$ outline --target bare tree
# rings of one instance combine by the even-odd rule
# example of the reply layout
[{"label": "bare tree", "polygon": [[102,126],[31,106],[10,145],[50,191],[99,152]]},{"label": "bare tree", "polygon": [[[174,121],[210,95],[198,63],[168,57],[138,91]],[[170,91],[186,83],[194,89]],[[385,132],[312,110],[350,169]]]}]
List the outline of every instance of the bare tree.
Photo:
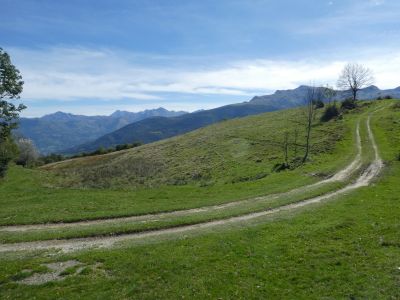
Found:
[{"label": "bare tree", "polygon": [[311,133],[313,124],[315,119],[316,111],[316,107],[315,103],[323,99],[323,89],[316,87],[312,85],[308,87],[304,100],[305,104],[304,109],[306,135],[305,148],[305,152],[302,161],[303,163],[308,159],[310,151],[311,141]]},{"label": "bare tree", "polygon": [[283,148],[284,154],[284,164],[286,168],[289,166],[289,132],[286,131],[284,134]]},{"label": "bare tree", "polygon": [[338,80],[337,85],[339,89],[352,91],[353,101],[357,101],[357,92],[363,87],[371,85],[374,81],[373,75],[371,70],[367,68],[360,64],[354,63],[348,63],[344,68]]}]

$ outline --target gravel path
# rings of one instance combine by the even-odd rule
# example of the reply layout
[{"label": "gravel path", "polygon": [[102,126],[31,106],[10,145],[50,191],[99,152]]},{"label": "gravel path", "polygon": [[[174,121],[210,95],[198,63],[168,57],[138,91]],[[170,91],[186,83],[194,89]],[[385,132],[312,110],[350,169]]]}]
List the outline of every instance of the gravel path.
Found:
[{"label": "gravel path", "polygon": [[244,215],[221,220],[206,222],[198,224],[158,230],[147,232],[138,233],[115,236],[72,239],[68,240],[55,240],[32,242],[9,244],[0,244],[0,252],[30,250],[42,250],[57,249],[64,252],[68,252],[95,247],[104,248],[113,246],[117,243],[125,241],[142,239],[148,237],[155,237],[173,234],[187,233],[201,229],[242,222],[258,218],[276,214],[280,212],[295,210],[312,204],[324,202],[363,186],[368,186],[371,182],[380,172],[383,167],[383,163],[379,155],[378,149],[372,132],[370,126],[370,117],[368,117],[367,124],[368,135],[375,154],[375,158],[371,164],[363,172],[354,183],[350,184],[339,190],[292,204],[286,205],[273,209]]}]

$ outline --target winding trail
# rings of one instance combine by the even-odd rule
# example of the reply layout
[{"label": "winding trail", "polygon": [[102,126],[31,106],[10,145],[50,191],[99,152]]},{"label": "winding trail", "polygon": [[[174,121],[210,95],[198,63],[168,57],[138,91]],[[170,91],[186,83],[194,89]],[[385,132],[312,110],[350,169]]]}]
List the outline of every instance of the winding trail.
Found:
[{"label": "winding trail", "polygon": [[228,208],[234,207],[248,203],[262,202],[269,201],[297,193],[317,187],[321,185],[339,181],[344,181],[360,168],[362,164],[361,160],[362,148],[360,133],[360,122],[358,122],[356,128],[356,140],[357,154],[353,161],[347,166],[332,176],[328,178],[315,183],[290,190],[286,192],[251,198],[243,200],[229,202],[221,204],[196,208],[159,213],[139,215],[135,216],[97,219],[65,223],[52,223],[25,225],[18,225],[4,226],[0,227],[0,232],[20,232],[40,230],[62,229],[97,225],[121,223],[130,222],[128,223],[136,222],[141,223],[158,220],[169,217],[186,216],[194,214],[222,210]]},{"label": "winding trail", "polygon": [[[361,174],[354,183],[352,183],[339,190],[295,203],[264,211],[242,215],[225,219],[206,222],[197,224],[151,231],[115,236],[83,238],[64,240],[54,240],[8,244],[0,244],[0,252],[31,250],[44,250],[57,249],[63,252],[70,252],[94,247],[105,248],[115,246],[118,242],[143,239],[149,237],[159,237],[172,234],[187,233],[203,229],[243,222],[287,211],[291,211],[317,203],[322,203],[356,189],[370,184],[375,177],[379,174],[383,167],[383,163],[380,157],[377,145],[370,127],[370,117],[367,118],[367,128],[369,139],[375,154],[375,158],[365,170]],[[354,169],[359,163],[352,163]],[[361,154],[359,158],[361,162]]]}]

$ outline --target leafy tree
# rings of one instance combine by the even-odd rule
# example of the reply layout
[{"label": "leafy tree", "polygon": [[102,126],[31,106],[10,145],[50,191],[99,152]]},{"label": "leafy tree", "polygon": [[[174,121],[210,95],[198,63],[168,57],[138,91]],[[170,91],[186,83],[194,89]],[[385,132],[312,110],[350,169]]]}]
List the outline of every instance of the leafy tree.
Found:
[{"label": "leafy tree", "polygon": [[11,63],[10,56],[0,48],[0,177],[4,176],[8,163],[13,157],[13,153],[15,154],[16,147],[13,143],[11,136],[11,130],[17,127],[17,120],[21,111],[26,108],[23,104],[16,105],[10,101],[18,99],[23,89],[23,83],[19,70]]},{"label": "leafy tree", "polygon": [[17,120],[21,111],[27,107],[22,104],[16,105],[10,102],[10,100],[18,99],[23,89],[23,84],[22,77],[18,69],[11,63],[10,56],[0,48],[0,129],[2,137],[7,137],[10,135],[11,129],[16,128],[17,124],[16,120]]}]

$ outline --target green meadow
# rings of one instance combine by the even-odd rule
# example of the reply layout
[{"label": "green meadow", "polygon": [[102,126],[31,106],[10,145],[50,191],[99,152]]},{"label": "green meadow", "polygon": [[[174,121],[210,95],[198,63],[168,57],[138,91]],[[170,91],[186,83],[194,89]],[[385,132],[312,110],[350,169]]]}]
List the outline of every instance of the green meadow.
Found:
[{"label": "green meadow", "polygon": [[[291,139],[299,124],[300,109],[293,109],[226,121],[177,137],[116,153],[61,162],[38,169],[29,169],[13,166],[0,185],[0,226],[32,224],[61,223],[115,218],[115,222],[14,232],[0,230],[0,246],[32,241],[67,240],[85,237],[98,238],[153,231],[221,220],[279,207],[335,191],[353,182],[373,159],[372,144],[367,132],[366,121],[371,114],[371,127],[385,168],[371,185],[352,190],[329,201],[242,222],[185,232],[124,241],[116,246],[103,249],[85,249],[68,253],[51,250],[38,250],[22,252],[2,252],[0,256],[0,299],[93,299],[106,298],[129,299],[255,299],[266,298],[301,299],[400,299],[399,282],[400,276],[399,196],[400,192],[400,106],[396,99],[370,102],[361,102],[358,109],[345,113],[339,120],[322,123],[317,118],[313,129],[311,158],[307,163],[292,170],[274,171],[274,166],[284,161],[282,128],[286,128]],[[50,271],[44,264],[72,260],[80,262],[82,268],[72,267],[62,272],[62,279],[37,285],[29,285],[18,282],[35,274],[44,274]],[[350,164],[357,152],[355,131],[359,121],[362,148],[361,167],[344,181],[307,187],[328,177]],[[173,215],[175,211],[234,203],[226,209]],[[150,222],[118,221],[120,217],[148,215]],[[290,147],[289,158],[301,156],[302,148]],[[156,217],[163,212],[173,212],[161,217]]]}]

